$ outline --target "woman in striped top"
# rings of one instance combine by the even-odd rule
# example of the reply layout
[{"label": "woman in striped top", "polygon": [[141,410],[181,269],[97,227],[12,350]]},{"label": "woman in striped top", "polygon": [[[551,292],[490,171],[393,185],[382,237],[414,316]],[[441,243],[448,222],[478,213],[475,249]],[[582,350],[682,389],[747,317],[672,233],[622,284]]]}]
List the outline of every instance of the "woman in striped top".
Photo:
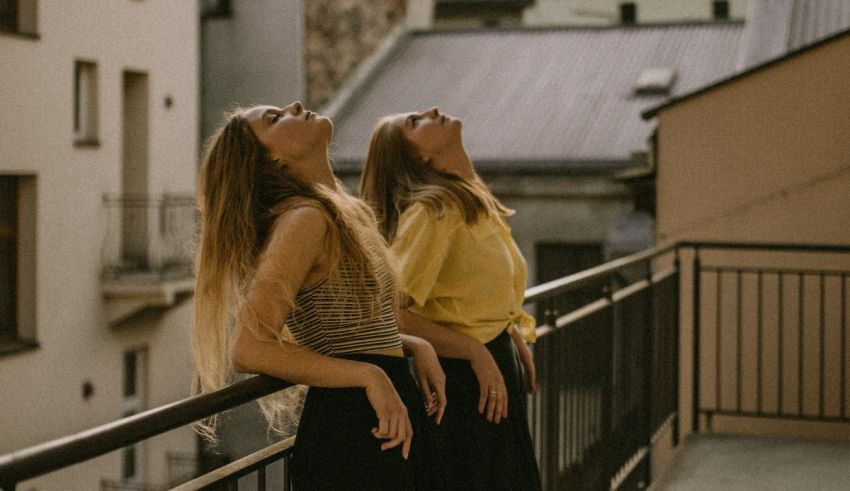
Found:
[{"label": "woman in striped top", "polygon": [[[419,390],[424,393],[429,414],[442,417],[444,376],[431,346],[417,337],[399,335],[395,309],[396,289],[386,246],[375,225],[374,216],[365,204],[345,192],[333,174],[327,157],[333,123],[295,102],[285,107],[261,106],[235,112],[208,142],[199,177],[197,199],[202,221],[198,255],[193,348],[198,393],[214,390],[226,384],[232,371],[266,374],[310,387],[293,449],[292,478],[297,489],[432,489],[440,486],[428,440],[430,426]],[[279,394],[259,401],[272,429],[278,429],[290,408]],[[414,356],[419,389],[403,356],[405,351]],[[215,420],[199,426],[207,437],[215,439]]]}]

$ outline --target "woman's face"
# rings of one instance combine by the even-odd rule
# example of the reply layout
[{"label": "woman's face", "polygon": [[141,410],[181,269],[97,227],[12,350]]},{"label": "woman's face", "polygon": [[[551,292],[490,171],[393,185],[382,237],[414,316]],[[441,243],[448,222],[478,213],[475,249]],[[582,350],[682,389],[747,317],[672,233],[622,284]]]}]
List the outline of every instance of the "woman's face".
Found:
[{"label": "woman's face", "polygon": [[444,152],[448,149],[461,143],[461,134],[462,124],[460,120],[440,113],[436,106],[424,111],[402,114],[394,118],[393,123],[399,127],[405,137],[414,147],[424,161],[431,162],[434,156]]},{"label": "woman's face", "polygon": [[296,101],[282,108],[271,106],[258,106],[250,109],[243,114],[258,139],[267,149],[271,158],[278,161],[283,165],[300,162],[310,157],[318,151],[326,151],[332,137],[332,122],[328,119],[305,109],[301,103]]}]

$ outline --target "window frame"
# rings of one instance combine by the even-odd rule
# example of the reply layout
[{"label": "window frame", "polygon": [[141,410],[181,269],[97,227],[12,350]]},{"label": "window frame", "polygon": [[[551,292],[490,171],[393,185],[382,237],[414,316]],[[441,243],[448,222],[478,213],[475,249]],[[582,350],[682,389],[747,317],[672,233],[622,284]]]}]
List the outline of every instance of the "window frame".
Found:
[{"label": "window frame", "polygon": [[[11,326],[0,328],[3,333],[0,337],[0,357],[37,348],[39,344],[36,340],[35,311],[35,272],[36,176],[23,174],[0,174],[0,188],[5,196],[14,195],[7,201],[0,201],[0,207],[11,202],[11,211],[8,215],[11,221],[13,251],[8,277],[11,281],[10,296],[12,300]],[[0,234],[0,241],[9,239]],[[0,319],[0,323],[9,324],[6,320]],[[14,188],[10,194],[7,186]],[[8,278],[3,278],[4,283]]]},{"label": "window frame", "polygon": [[4,23],[0,23],[0,35],[6,35],[34,39],[39,39],[38,28],[38,0],[0,0],[8,2],[10,14],[9,18],[12,22]]},{"label": "window frame", "polygon": [[72,127],[74,138],[74,145],[79,147],[94,146],[99,146],[99,77],[98,63],[84,59],[76,59],[74,63],[73,84],[73,112]]},{"label": "window frame", "polygon": [[[0,317],[0,344],[5,344],[19,339],[18,300],[19,248],[19,230],[20,226],[19,207],[19,184],[17,176],[0,176],[0,189],[3,197],[0,201],[0,239],[0,251],[6,246],[11,246],[12,253],[11,258],[0,257],[1,264],[0,272],[8,268],[8,277],[0,278],[0,282],[11,284],[8,293],[8,298],[0,298],[0,302],[4,303],[9,302],[11,306],[11,312],[7,313],[8,318]],[[4,223],[7,214],[11,223]],[[8,204],[10,210],[5,209]]]}]

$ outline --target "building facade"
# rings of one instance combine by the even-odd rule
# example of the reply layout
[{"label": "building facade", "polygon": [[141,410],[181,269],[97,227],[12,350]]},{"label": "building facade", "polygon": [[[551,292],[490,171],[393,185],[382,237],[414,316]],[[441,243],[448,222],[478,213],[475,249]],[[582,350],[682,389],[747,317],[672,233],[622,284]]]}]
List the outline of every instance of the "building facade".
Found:
[{"label": "building facade", "polygon": [[[7,0],[0,2],[0,64],[3,68],[0,96],[4,109],[0,119],[0,305],[0,454],[70,434],[188,396],[191,378],[188,332],[191,326],[192,250],[195,223],[192,196],[196,171],[198,123],[198,4],[193,1],[137,0],[115,1]],[[22,484],[21,489],[110,489],[111,483],[166,485],[192,466],[196,441],[189,428]]]},{"label": "building facade", "polygon": [[[702,381],[701,402],[711,408],[737,407],[779,416],[763,419],[718,419],[714,425],[721,430],[848,441],[847,423],[817,421],[817,417],[846,421],[849,391],[846,352],[847,285],[848,255],[828,250],[814,254],[803,249],[808,246],[846,247],[850,242],[850,144],[844,136],[850,116],[850,90],[839,74],[849,71],[850,31],[845,31],[750,69],[645,113],[658,119],[657,181],[657,237],[660,242],[701,241],[780,244],[779,249],[765,252],[727,251],[700,254],[705,272],[699,278],[703,285],[698,304],[682,303],[682,348],[686,361],[697,318],[703,340],[710,340],[700,363],[717,376]],[[748,265],[744,270],[723,269],[714,265],[730,263]],[[732,366],[744,375],[737,380],[738,400]],[[685,380],[681,393],[691,393],[691,381]],[[688,410],[683,408],[685,428],[691,424]],[[755,338],[766,346],[756,354]],[[695,279],[685,276],[682,284],[696,283]],[[780,417],[788,414],[799,415],[791,420]]]}]

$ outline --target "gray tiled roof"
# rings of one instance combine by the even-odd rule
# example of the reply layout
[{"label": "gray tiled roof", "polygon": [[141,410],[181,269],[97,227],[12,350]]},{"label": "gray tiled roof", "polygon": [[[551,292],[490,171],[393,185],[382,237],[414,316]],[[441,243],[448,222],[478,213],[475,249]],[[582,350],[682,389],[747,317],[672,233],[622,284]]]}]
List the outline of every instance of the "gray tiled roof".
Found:
[{"label": "gray tiled roof", "polygon": [[683,94],[733,73],[743,23],[715,23],[703,24],[626,27],[423,32],[407,34],[393,54],[377,68],[369,82],[355,92],[335,117],[335,138],[330,151],[338,168],[358,167],[365,153],[373,126],[382,115],[436,106],[464,120],[464,142],[477,167],[516,165],[551,167],[611,167],[628,162],[631,152],[643,149],[653,126],[640,118],[640,111],[665,101],[664,96],[632,96],[632,85],[645,68],[672,67],[679,73],[671,95]]}]

